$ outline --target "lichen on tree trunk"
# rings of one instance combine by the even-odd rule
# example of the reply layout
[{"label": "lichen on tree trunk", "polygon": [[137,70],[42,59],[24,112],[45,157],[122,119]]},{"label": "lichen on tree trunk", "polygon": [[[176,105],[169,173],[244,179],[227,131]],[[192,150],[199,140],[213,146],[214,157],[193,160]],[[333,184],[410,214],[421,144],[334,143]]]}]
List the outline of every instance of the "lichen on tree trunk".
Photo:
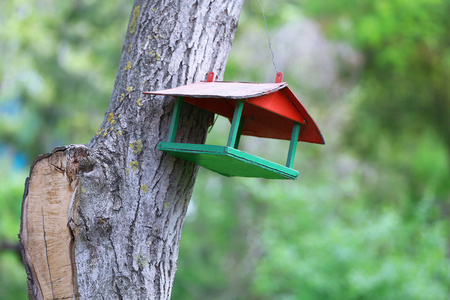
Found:
[{"label": "lichen on tree trunk", "polygon": [[[138,1],[133,6],[117,76],[102,126],[87,146],[73,146],[59,149],[38,159],[31,170],[24,197],[21,232],[22,252],[29,279],[29,296],[34,299],[169,299],[176,270],[180,236],[197,170],[195,165],[163,153],[157,149],[158,142],[167,138],[174,99],[142,95],[143,91],[169,88],[203,80],[208,71],[214,71],[221,78],[224,72],[243,0],[231,1],[221,0],[199,1]],[[197,108],[185,105],[182,110],[176,141],[202,144],[205,140],[209,114]],[[44,211],[52,211],[52,195],[58,195],[66,205],[57,208],[59,218],[43,219]],[[47,234],[57,227],[61,230],[53,235],[61,237],[58,245],[49,249]],[[64,260],[66,275],[58,275],[53,265],[55,255]],[[42,228],[37,235],[38,248],[29,246],[28,242],[36,228]],[[57,158],[60,164],[54,167],[47,162]],[[40,193],[33,183],[37,182],[46,193]],[[44,178],[39,171],[44,167],[48,169]],[[59,295],[57,283],[64,287]],[[56,178],[58,184],[53,184],[50,178]],[[33,214],[37,217],[31,220],[28,214]]]}]

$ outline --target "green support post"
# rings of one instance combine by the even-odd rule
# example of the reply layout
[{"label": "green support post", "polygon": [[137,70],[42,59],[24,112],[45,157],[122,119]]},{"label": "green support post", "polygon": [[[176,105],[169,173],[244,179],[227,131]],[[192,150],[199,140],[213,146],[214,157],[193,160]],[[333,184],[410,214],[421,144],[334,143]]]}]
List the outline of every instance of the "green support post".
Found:
[{"label": "green support post", "polygon": [[182,97],[177,97],[173,112],[173,113],[170,126],[169,131],[167,142],[173,143],[174,142],[178,124],[179,119],[182,105],[183,99]]},{"label": "green support post", "polygon": [[286,165],[288,168],[292,168],[293,167],[296,150],[299,135],[300,131],[300,123],[296,122],[294,122],[290,143],[288,155]]},{"label": "green support post", "polygon": [[239,133],[240,126],[242,113],[244,104],[244,101],[241,100],[237,100],[236,105],[234,112],[228,140],[227,145],[229,147],[235,148],[236,145],[239,141],[238,137]]},{"label": "green support post", "polygon": [[245,118],[241,118],[240,124],[238,130],[236,138],[235,144],[233,148],[238,149],[240,141],[242,131],[244,123],[245,123]]}]

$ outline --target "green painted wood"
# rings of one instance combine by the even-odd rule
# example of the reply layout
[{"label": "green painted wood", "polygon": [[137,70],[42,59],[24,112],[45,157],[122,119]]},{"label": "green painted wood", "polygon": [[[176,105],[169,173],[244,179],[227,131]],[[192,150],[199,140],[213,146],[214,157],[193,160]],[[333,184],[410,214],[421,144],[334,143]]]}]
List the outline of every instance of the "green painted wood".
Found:
[{"label": "green painted wood", "polygon": [[226,176],[255,177],[273,179],[297,179],[299,172],[295,170],[236,149],[228,146],[224,146],[195,144],[160,142],[158,146],[159,149],[176,157],[187,160],[213,171]]},{"label": "green painted wood", "polygon": [[233,116],[232,123],[230,129],[229,136],[227,144],[228,147],[233,147],[236,145],[236,141],[240,125],[241,118],[244,104],[244,101],[240,100],[237,100],[236,105]]},{"label": "green painted wood", "polygon": [[170,142],[174,142],[178,124],[181,110],[183,99],[182,97],[177,97],[173,112],[167,141]]},{"label": "green painted wood", "polygon": [[292,168],[293,167],[296,151],[297,144],[300,131],[300,123],[294,122],[291,138],[290,143],[289,149],[286,166],[290,168]]},{"label": "green painted wood", "polygon": [[238,149],[241,137],[242,131],[243,126],[245,122],[245,118],[241,118],[240,124],[238,130],[236,138],[235,145],[234,144],[233,148]]}]

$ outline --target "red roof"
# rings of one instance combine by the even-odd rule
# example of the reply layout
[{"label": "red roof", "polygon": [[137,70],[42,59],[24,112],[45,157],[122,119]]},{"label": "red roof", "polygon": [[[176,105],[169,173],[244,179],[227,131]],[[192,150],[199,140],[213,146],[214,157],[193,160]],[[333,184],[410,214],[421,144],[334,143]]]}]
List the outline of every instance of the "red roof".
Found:
[{"label": "red roof", "polygon": [[324,144],[324,140],[319,129],[304,107],[285,82],[275,83],[258,83],[224,82],[214,81],[216,82],[200,82],[165,90],[149,92],[143,94],[164,95],[179,97],[183,97],[183,101],[228,118],[232,119],[237,99],[241,99],[245,101],[242,116],[244,123],[242,130],[242,135],[249,135],[259,137],[290,140],[294,121],[301,123],[302,125],[300,130],[299,141],[322,144]]}]

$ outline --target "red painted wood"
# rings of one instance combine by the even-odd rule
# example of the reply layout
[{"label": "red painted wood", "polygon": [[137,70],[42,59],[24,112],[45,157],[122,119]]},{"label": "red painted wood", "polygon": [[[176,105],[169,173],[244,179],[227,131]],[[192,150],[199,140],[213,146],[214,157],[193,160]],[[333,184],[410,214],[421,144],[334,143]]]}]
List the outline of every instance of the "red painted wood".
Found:
[{"label": "red painted wood", "polygon": [[207,78],[207,82],[213,82],[214,80],[214,72],[209,72]]},{"label": "red painted wood", "polygon": [[278,72],[276,75],[276,79],[275,82],[277,83],[281,83],[283,80],[283,74],[282,72]]},{"label": "red painted wood", "polygon": [[288,87],[286,83],[259,84],[253,83],[218,82],[201,82],[168,90],[143,93],[148,94],[178,96],[182,96],[184,101],[191,104],[223,116],[231,120],[232,118],[237,99],[243,99],[245,103],[242,115],[245,121],[242,131],[242,135],[248,135],[267,138],[290,140],[293,126],[293,120],[302,124],[298,141],[322,144],[324,144],[324,140],[319,129],[316,124],[300,101]]},{"label": "red painted wood", "polygon": [[273,113],[298,122],[305,125],[305,121],[303,116],[293,105],[290,100],[287,100],[282,90],[274,93],[258,97],[248,99],[248,102],[263,109],[267,110]]}]

